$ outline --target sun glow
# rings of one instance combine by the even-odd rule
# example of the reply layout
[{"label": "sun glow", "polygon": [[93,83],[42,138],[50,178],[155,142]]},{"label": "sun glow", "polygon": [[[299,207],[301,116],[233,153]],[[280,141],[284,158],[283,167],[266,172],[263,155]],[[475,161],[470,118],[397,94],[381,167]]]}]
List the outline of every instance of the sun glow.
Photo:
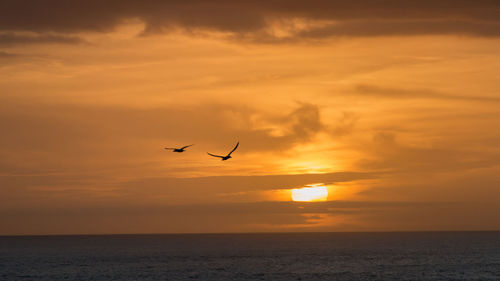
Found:
[{"label": "sun glow", "polygon": [[327,188],[324,186],[312,186],[314,187],[309,187],[294,189],[292,189],[292,200],[295,201],[306,202],[325,201],[327,200],[328,194]]}]

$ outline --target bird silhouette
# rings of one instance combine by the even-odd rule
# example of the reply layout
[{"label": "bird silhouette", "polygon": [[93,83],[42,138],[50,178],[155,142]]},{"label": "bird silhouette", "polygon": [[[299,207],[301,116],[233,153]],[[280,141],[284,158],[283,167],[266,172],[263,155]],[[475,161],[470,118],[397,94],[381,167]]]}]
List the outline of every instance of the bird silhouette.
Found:
[{"label": "bird silhouette", "polygon": [[216,157],[222,158],[222,161],[228,160],[228,159],[232,158],[231,155],[238,147],[239,143],[239,141],[234,148],[225,156],[215,155],[207,152],[207,154],[211,156]]},{"label": "bird silhouette", "polygon": [[170,150],[172,150],[172,152],[176,152],[180,153],[185,151],[186,148],[191,146],[195,144],[190,144],[192,145],[188,145],[181,148],[173,148],[165,147],[165,149]]}]

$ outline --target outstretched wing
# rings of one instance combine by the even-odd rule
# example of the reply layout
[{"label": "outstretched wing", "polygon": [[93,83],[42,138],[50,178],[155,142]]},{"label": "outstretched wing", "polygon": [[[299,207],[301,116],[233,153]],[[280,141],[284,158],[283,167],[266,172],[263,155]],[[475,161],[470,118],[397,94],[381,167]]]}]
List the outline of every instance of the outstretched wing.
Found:
[{"label": "outstretched wing", "polygon": [[182,150],[186,148],[194,145],[195,144],[190,144],[192,145],[188,145],[181,148]]},{"label": "outstretched wing", "polygon": [[168,149],[173,150],[177,148],[172,148],[166,147],[163,149],[167,149],[168,151]]},{"label": "outstretched wing", "polygon": [[215,157],[224,158],[224,156],[215,155],[207,152],[208,155]]},{"label": "outstretched wing", "polygon": [[239,141],[236,145],[228,155],[228,156],[231,155],[238,147],[239,143]]}]

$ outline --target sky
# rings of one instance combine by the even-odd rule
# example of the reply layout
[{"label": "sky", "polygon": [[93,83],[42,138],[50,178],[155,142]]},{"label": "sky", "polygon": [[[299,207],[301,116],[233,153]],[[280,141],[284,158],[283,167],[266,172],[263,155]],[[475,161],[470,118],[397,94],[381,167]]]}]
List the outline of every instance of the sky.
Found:
[{"label": "sky", "polygon": [[[393,0],[307,1],[194,0],[190,1],[1,0],[0,13],[0,235],[67,234],[356,231],[500,230],[500,129],[500,2],[493,0],[397,1]],[[316,201],[294,201],[293,190],[313,187],[326,188],[328,195]],[[205,153],[224,155],[239,141],[239,147],[226,162]],[[163,147],[180,147],[194,143],[181,154],[168,151]]]}]

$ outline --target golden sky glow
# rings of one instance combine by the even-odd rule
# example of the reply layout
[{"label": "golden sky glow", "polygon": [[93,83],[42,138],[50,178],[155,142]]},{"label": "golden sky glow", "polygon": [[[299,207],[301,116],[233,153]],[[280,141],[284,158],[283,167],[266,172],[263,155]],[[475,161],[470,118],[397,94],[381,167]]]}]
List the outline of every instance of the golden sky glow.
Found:
[{"label": "golden sky glow", "polygon": [[[404,1],[387,1],[383,7],[373,1],[219,1],[182,3],[149,1],[73,1],[73,7],[53,1],[0,2],[0,234],[211,232],[405,230],[475,230],[500,229],[497,199],[500,195],[500,130],[500,87],[498,81],[500,65],[500,5],[493,1],[420,1],[412,6]],[[321,186],[321,202],[297,202],[293,191],[314,184]],[[229,161],[211,158],[205,152],[226,153],[240,140],[240,145]],[[177,147],[196,144],[180,154],[164,150],[164,146]]]}]

